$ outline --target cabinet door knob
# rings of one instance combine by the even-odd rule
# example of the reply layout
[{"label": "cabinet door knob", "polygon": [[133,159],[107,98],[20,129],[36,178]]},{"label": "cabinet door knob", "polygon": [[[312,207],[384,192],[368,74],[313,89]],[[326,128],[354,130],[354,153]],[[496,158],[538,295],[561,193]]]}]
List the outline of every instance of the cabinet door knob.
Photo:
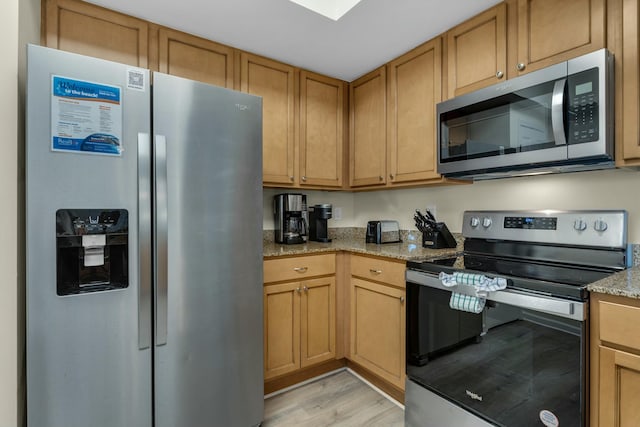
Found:
[{"label": "cabinet door knob", "polygon": [[391,180],[395,179],[394,178],[394,174],[391,174],[389,175]]},{"label": "cabinet door knob", "polygon": [[301,177],[302,181],[306,181],[307,180],[306,176],[303,176]]},{"label": "cabinet door knob", "polygon": [[309,288],[307,286],[303,286],[303,290],[306,292],[308,292]]},{"label": "cabinet door knob", "polygon": [[306,272],[308,268],[306,267],[296,267],[292,269],[297,272],[302,273]]},{"label": "cabinet door knob", "polygon": [[401,303],[404,303],[405,299],[405,297],[401,296],[399,299]]},{"label": "cabinet door knob", "polygon": [[379,177],[380,182],[381,181],[385,178],[381,175]]},{"label": "cabinet door knob", "polygon": [[289,177],[290,181],[294,181],[294,176],[291,176]]},{"label": "cabinet door knob", "polygon": [[299,293],[301,292],[301,288],[299,286],[297,289],[296,287],[296,292]]},{"label": "cabinet door knob", "polygon": [[370,269],[370,272],[373,274],[381,274],[382,272],[382,270]]},{"label": "cabinet door knob", "polygon": [[501,79],[504,75],[505,74],[501,71],[497,71],[496,73],[496,77],[499,79]]},{"label": "cabinet door knob", "polygon": [[516,68],[517,68],[518,71],[523,71],[526,67],[524,63],[518,63]]}]

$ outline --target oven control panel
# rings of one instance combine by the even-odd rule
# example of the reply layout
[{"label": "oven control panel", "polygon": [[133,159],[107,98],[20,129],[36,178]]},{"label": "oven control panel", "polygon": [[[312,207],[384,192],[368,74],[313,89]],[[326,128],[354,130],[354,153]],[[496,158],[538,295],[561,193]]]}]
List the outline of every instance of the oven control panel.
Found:
[{"label": "oven control panel", "polygon": [[468,211],[464,212],[462,232],[464,237],[568,245],[625,248],[627,243],[627,212],[623,210],[596,210],[564,211],[547,210],[543,211]]},{"label": "oven control panel", "polygon": [[557,230],[557,217],[546,217],[524,216],[511,217],[507,215],[504,219],[504,228],[534,229],[549,230]]}]

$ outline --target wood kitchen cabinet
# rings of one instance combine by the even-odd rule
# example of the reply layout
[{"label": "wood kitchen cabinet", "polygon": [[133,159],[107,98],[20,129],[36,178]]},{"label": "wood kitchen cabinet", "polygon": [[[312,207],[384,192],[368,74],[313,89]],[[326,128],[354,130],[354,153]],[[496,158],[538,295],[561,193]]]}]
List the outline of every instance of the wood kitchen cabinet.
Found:
[{"label": "wood kitchen cabinet", "polygon": [[441,178],[437,171],[437,129],[436,104],[441,101],[441,38],[437,38],[401,56],[388,64],[387,151],[388,182],[390,185]]},{"label": "wood kitchen cabinet", "polygon": [[350,186],[355,189],[391,188],[396,187],[448,182],[437,173],[436,117],[435,108],[441,97],[442,57],[441,38],[436,38],[418,47],[355,81],[350,84]]},{"label": "wood kitchen cabinet", "polygon": [[293,67],[288,65],[246,53],[241,53],[241,91],[263,97],[263,180],[265,185],[272,185],[291,186],[295,183],[294,168],[294,104],[296,96],[294,91],[295,85],[295,71]]},{"label": "wood kitchen cabinet", "polygon": [[405,263],[386,260],[379,258],[351,255],[350,330],[350,359],[404,392],[405,382],[405,286],[404,279]]},{"label": "wood kitchen cabinet", "polygon": [[517,34],[508,34],[512,38],[517,39],[517,55],[510,59],[509,67],[518,75],[543,68],[605,47],[606,43],[606,0],[518,0],[514,0],[509,3],[517,6]]},{"label": "wood kitchen cabinet", "polygon": [[351,187],[384,185],[386,181],[386,67],[382,66],[352,82],[350,86],[350,183]]},{"label": "wood kitchen cabinet", "polygon": [[44,46],[123,63],[139,67],[147,68],[149,52],[148,43],[149,24],[145,21],[83,2],[72,0],[46,0],[43,4],[44,9],[42,42]]},{"label": "wood kitchen cabinet", "polygon": [[506,0],[505,2],[474,17],[446,32],[445,61],[447,79],[445,92],[447,99],[511,78],[606,47],[606,0],[564,0],[560,2],[553,0]]},{"label": "wood kitchen cabinet", "polygon": [[345,117],[346,83],[342,81],[306,71],[300,70],[299,135],[298,145],[299,151],[299,184],[304,187],[339,188],[343,185],[343,177],[345,138]]},{"label": "wood kitchen cabinet", "polygon": [[234,49],[217,43],[181,32],[166,28],[159,28],[158,33],[158,70],[163,73],[174,75],[214,85],[234,89]]},{"label": "wood kitchen cabinet", "polygon": [[637,326],[640,322],[640,300],[597,294],[591,294],[591,371],[590,426],[595,427],[630,427],[640,425],[640,407],[637,403],[637,398],[640,394],[640,336],[637,332]]},{"label": "wood kitchen cabinet", "polygon": [[507,5],[503,3],[474,17],[450,30],[445,34],[446,48],[447,74],[446,97],[451,98],[494,84],[506,79],[507,61]]},{"label": "wood kitchen cabinet", "polygon": [[335,254],[318,255],[265,260],[264,313],[264,375],[267,380],[310,366],[336,358],[336,326],[335,295],[336,291],[335,272]]},{"label": "wood kitchen cabinet", "polygon": [[638,29],[640,11],[637,0],[608,0],[608,19],[609,43],[608,48],[614,53],[615,91],[615,116],[616,166],[640,166],[640,122],[638,118],[640,114],[640,64],[638,60],[640,53],[640,33]]}]

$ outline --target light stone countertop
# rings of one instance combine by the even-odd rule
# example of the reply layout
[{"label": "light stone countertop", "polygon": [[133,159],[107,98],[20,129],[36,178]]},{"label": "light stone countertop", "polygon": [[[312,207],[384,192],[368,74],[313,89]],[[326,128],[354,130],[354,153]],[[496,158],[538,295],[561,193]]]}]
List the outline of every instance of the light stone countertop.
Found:
[{"label": "light stone countertop", "polygon": [[640,299],[640,266],[637,266],[614,274],[608,277],[592,283],[588,285],[587,289],[591,292],[631,298]]},{"label": "light stone countertop", "polygon": [[[361,229],[352,229],[333,237],[333,241],[329,243],[309,242],[304,244],[284,245],[267,240],[263,241],[263,257],[268,258],[286,256],[306,255],[327,252],[347,251],[353,253],[377,256],[404,261],[419,261],[440,258],[462,252],[464,238],[459,234],[453,233],[458,243],[457,249],[433,249],[423,248],[420,241],[415,237],[404,232],[401,237],[405,240],[401,243],[385,244],[366,244],[363,237],[364,231]],[[640,299],[640,248],[634,244],[634,267],[615,274],[588,285],[587,289],[591,292]]]},{"label": "light stone countertop", "polygon": [[331,243],[308,242],[304,244],[284,245],[277,243],[267,242],[263,242],[263,255],[265,258],[270,257],[304,255],[326,252],[346,251],[356,253],[383,257],[405,261],[417,261],[437,258],[457,253],[462,251],[462,245],[460,241],[458,247],[451,249],[430,249],[421,247],[421,242],[415,241],[411,241],[399,243],[375,244],[367,244],[362,237],[357,238],[344,238],[334,239]]}]

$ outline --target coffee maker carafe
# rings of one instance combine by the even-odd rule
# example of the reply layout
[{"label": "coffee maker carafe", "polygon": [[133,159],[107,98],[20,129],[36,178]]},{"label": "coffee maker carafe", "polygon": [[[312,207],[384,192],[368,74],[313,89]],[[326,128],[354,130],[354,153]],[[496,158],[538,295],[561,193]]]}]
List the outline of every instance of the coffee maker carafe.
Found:
[{"label": "coffee maker carafe", "polygon": [[307,242],[308,217],[306,195],[298,193],[282,193],[274,196],[275,243],[296,244]]},{"label": "coffee maker carafe", "polygon": [[332,218],[332,204],[318,204],[309,208],[309,240],[321,242],[332,242],[328,237],[328,226],[327,221]]}]

